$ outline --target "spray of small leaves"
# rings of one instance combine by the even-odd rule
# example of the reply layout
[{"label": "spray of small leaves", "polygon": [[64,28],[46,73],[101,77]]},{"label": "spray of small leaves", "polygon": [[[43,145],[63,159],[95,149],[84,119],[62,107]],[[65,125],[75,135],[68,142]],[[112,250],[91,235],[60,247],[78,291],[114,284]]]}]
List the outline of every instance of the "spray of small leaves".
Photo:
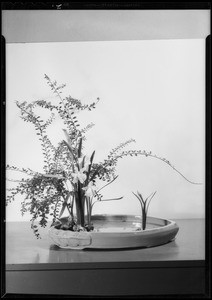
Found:
[{"label": "spray of small leaves", "polygon": [[[41,145],[41,150],[43,154],[43,173],[37,172],[30,169],[7,165],[6,168],[9,171],[18,172],[26,175],[30,178],[17,180],[9,178],[6,179],[16,183],[16,187],[8,189],[6,204],[8,204],[15,200],[18,194],[24,195],[21,204],[21,212],[23,216],[28,211],[31,215],[31,227],[36,237],[40,238],[38,226],[46,227],[50,216],[52,226],[66,230],[79,231],[88,231],[93,230],[93,226],[91,218],[94,204],[99,202],[123,199],[123,197],[116,197],[112,199],[105,199],[101,193],[102,189],[106,187],[117,179],[116,170],[116,166],[119,159],[128,156],[142,156],[155,158],[163,161],[190,183],[194,183],[189,180],[180,172],[167,160],[144,150],[124,150],[125,147],[136,141],[131,138],[111,150],[106,159],[102,162],[95,162],[95,151],[88,156],[83,153],[83,143],[86,138],[86,133],[95,125],[92,123],[81,129],[77,116],[82,111],[90,111],[95,109],[100,99],[90,104],[82,104],[81,101],[70,96],[66,97],[62,97],[62,90],[65,86],[64,84],[58,85],[56,81],[52,81],[46,74],[45,79],[50,88],[57,99],[57,105],[54,105],[50,102],[43,100],[39,100],[29,103],[16,101],[16,104],[20,111],[20,116],[23,121],[33,125]],[[56,115],[63,121],[64,127],[63,131],[64,139],[55,147],[50,140],[47,133],[47,129],[53,123]],[[49,117],[46,121],[35,113],[36,106],[49,111]],[[68,218],[62,218],[65,211],[68,212]],[[141,204],[144,205],[144,200],[140,197]],[[97,181],[103,184],[97,187]]]}]

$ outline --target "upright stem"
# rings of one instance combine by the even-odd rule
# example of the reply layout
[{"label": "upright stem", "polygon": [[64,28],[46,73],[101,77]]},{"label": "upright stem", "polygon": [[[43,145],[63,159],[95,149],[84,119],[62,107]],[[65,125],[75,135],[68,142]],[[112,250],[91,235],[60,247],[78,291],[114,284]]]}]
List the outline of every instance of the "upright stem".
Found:
[{"label": "upright stem", "polygon": [[69,216],[70,214],[72,221],[73,219],[73,208],[71,204],[71,208],[70,210],[68,203],[67,205],[67,209],[69,213]]},{"label": "upright stem", "polygon": [[70,213],[73,221],[74,218],[73,210],[74,204],[74,196],[73,196],[71,205],[71,209]]},{"label": "upright stem", "polygon": [[80,187],[80,182],[78,182],[78,189],[75,194],[76,209],[77,215],[77,224],[83,227],[84,227],[85,223],[84,212],[84,195],[82,194],[81,185]]},{"label": "upright stem", "polygon": [[147,215],[146,208],[144,205],[142,208],[142,229],[145,230],[146,228],[146,223]]},{"label": "upright stem", "polygon": [[89,226],[91,223],[91,205],[89,197],[86,197],[87,212],[87,220]]}]

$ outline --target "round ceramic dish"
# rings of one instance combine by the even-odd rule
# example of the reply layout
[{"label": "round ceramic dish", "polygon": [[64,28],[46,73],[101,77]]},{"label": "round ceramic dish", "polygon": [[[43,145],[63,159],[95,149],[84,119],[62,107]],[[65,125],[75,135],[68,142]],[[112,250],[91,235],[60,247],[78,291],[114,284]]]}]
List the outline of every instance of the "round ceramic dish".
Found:
[{"label": "round ceramic dish", "polygon": [[68,249],[77,249],[79,250],[91,248],[96,249],[119,249],[126,248],[149,247],[161,245],[166,243],[174,239],[179,229],[178,225],[173,221],[151,217],[147,217],[147,226],[145,230],[142,230],[142,221],[141,216],[119,215],[95,215],[91,218],[95,229],[91,232],[75,232],[62,230],[51,227],[49,231],[49,236],[55,244],[61,248]]}]

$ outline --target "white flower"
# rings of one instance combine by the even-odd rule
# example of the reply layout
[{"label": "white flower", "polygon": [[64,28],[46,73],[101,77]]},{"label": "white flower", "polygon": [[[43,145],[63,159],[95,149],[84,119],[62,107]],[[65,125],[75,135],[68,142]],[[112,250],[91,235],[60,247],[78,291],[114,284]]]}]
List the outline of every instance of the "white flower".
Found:
[{"label": "white flower", "polygon": [[87,177],[85,173],[84,175],[82,168],[81,170],[74,173],[72,173],[73,179],[73,183],[77,183],[79,180],[81,183],[85,183],[83,182],[85,181]]},{"label": "white flower", "polygon": [[95,194],[95,184],[94,186],[93,182],[89,182],[89,184],[85,187],[82,189],[85,190],[85,196],[90,197],[94,196]]},{"label": "white flower", "polygon": [[[83,184],[87,177],[87,175],[83,172],[87,172],[90,164],[90,158],[88,156],[85,156],[78,158],[78,161],[80,170],[78,170],[73,173],[72,172],[73,179],[73,183],[77,183],[79,179],[79,181]],[[82,167],[83,159],[84,161],[84,167]]]}]

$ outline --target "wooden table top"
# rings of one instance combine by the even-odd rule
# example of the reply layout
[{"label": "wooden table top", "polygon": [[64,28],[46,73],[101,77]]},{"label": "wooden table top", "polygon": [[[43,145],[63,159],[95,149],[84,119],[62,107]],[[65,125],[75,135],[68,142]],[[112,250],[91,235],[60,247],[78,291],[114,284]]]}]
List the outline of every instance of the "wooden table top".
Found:
[{"label": "wooden table top", "polygon": [[87,267],[95,264],[98,268],[98,263],[106,263],[111,266],[120,265],[124,263],[132,263],[136,266],[140,263],[154,262],[159,263],[170,262],[195,261],[204,261],[205,257],[205,219],[174,219],[180,228],[175,240],[164,245],[150,248],[125,250],[67,250],[61,249],[54,245],[48,236],[48,228],[41,230],[42,239],[37,240],[32,231],[29,222],[6,222],[6,269],[9,270],[33,268],[35,269],[80,268]]}]

